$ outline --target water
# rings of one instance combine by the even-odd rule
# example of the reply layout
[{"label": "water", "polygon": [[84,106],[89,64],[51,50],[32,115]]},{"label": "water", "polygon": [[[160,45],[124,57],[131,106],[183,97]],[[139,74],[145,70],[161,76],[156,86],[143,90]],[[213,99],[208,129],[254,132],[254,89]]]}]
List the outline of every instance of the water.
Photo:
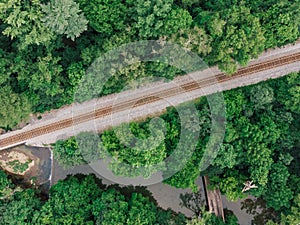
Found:
[{"label": "water", "polygon": [[[32,178],[32,173],[36,178],[35,182],[39,189],[44,193],[46,198],[51,186],[64,179],[69,175],[82,174],[86,175],[91,174],[95,174],[100,180],[101,178],[103,184],[108,185],[114,185],[115,183],[106,179],[98,174],[88,165],[81,165],[66,169],[59,165],[57,161],[53,157],[52,152],[50,148],[34,147],[22,145],[13,148],[1,151],[0,155],[2,152],[16,150],[32,156],[38,159],[37,168],[33,173],[28,172],[23,176],[12,174],[9,175],[15,183],[25,188],[31,187],[30,179]],[[190,193],[191,189],[177,189],[163,183],[159,183],[145,187],[137,187],[137,191],[143,192],[160,206],[165,209],[170,208],[176,212],[180,212],[189,217],[193,215],[191,211],[180,206],[181,201],[179,197],[181,193]],[[224,207],[233,211],[238,218],[240,224],[245,225],[251,224],[251,220],[254,220],[254,215],[259,216],[260,212],[252,213],[246,212],[246,209],[242,209],[242,204],[246,208],[242,201],[234,202],[230,202],[223,196],[222,198]],[[203,190],[203,185],[201,179],[197,179],[197,185]],[[261,224],[260,222],[255,224]]]},{"label": "water", "polygon": [[34,160],[35,164],[32,169],[31,169],[23,175],[19,175],[8,173],[13,182],[25,188],[35,186],[39,187],[42,191],[47,193],[50,187],[51,176],[52,170],[52,164],[53,158],[51,150],[49,148],[35,147],[21,145],[16,147],[1,151],[2,154],[11,151],[16,151],[21,152],[25,154]]}]

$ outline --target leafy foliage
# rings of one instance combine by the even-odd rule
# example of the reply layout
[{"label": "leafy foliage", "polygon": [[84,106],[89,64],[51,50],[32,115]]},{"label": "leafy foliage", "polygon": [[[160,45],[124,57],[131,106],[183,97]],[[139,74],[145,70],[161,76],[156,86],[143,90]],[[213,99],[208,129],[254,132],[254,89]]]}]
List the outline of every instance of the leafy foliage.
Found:
[{"label": "leafy foliage", "polygon": [[164,210],[159,207],[147,197],[138,192],[133,188],[108,187],[103,184],[93,176],[88,176],[68,177],[65,181],[60,181],[51,187],[49,198],[42,202],[36,194],[34,190],[30,189],[24,190],[14,193],[12,198],[8,199],[0,199],[0,224],[47,224],[51,225],[66,224],[102,224],[106,225],[111,224],[142,224],[146,225],[155,224],[172,224],[185,225],[187,219],[181,214],[177,214],[170,210]]},{"label": "leafy foliage", "polygon": [[104,36],[108,36],[112,35],[116,31],[122,31],[125,27],[125,20],[127,8],[121,1],[117,0],[110,1],[102,0],[78,0],[81,8],[85,14],[90,26],[95,30],[100,33]]},{"label": "leafy foliage", "polygon": [[272,169],[269,177],[270,181],[268,185],[268,190],[270,191],[266,193],[264,197],[265,198],[267,202],[269,207],[272,207],[277,210],[283,207],[289,208],[290,204],[290,201],[293,197],[293,193],[289,187],[288,186],[287,182],[289,178],[289,173],[287,167],[279,163],[275,163],[272,165]]},{"label": "leafy foliage", "polygon": [[[223,70],[229,73],[234,73],[238,64],[245,65],[251,58],[256,57],[266,48],[278,46],[295,41],[299,36],[299,0],[277,2],[272,0],[266,1],[246,1],[242,2],[217,0],[197,1],[192,0],[176,1],[171,0],[165,1],[160,0],[150,1],[115,0],[111,1],[101,0],[70,0],[66,1],[56,0],[48,2],[37,0],[3,0],[0,4],[0,87],[10,86],[14,93],[28,99],[32,112],[42,112],[72,103],[79,84],[90,64],[103,53],[121,45],[142,39],[158,39],[162,42],[169,41],[182,45],[185,50],[190,50],[202,57],[210,65],[216,64]],[[139,63],[121,71],[107,81],[103,90],[97,97],[121,91],[126,83],[145,77],[158,76],[170,79],[183,74],[179,69],[162,63],[155,62]],[[291,89],[292,102],[285,104],[295,104],[297,108],[298,86]],[[250,108],[248,113],[254,111]]]},{"label": "leafy foliage", "polygon": [[21,122],[26,120],[29,116],[29,114],[31,111],[31,107],[29,102],[26,96],[24,95],[19,95],[13,92],[9,86],[3,86],[5,87],[1,87],[0,93],[0,97],[1,101],[0,106],[1,110],[0,115],[0,127],[7,129],[12,128]]},{"label": "leafy foliage", "polygon": [[[72,102],[78,85],[91,63],[103,53],[123,44],[142,39],[160,39],[162,43],[166,40],[182,45],[185,50],[190,50],[202,57],[210,65],[217,65],[229,74],[235,72],[238,64],[245,66],[251,58],[257,57],[264,49],[294,42],[299,36],[299,0],[236,1],[218,0],[197,1],[191,0],[174,1],[170,0],[127,1],[86,0],[68,1],[54,0],[43,6],[46,1],[32,0],[3,0],[0,4],[0,94],[1,102],[0,127],[10,129],[26,119],[31,112],[43,112]],[[282,211],[287,210],[289,203],[300,192],[295,187],[299,186],[299,122],[300,104],[299,73],[294,73],[287,77],[246,88],[225,92],[227,110],[225,139],[215,160],[206,171],[199,171],[201,158],[209,139],[210,117],[208,104],[203,99],[196,101],[202,130],[196,150],[180,171],[168,178],[165,182],[176,187],[192,187],[196,192],[195,179],[201,174],[209,174],[213,179],[213,184],[218,187],[232,199],[239,197],[245,181],[252,180],[258,187],[249,191],[252,195],[265,197],[267,205]],[[180,121],[175,111],[169,108],[167,114],[162,116],[167,123],[166,130],[155,132],[156,136],[140,149],[120,142],[113,132],[109,131],[100,135],[103,145],[98,144],[98,136],[85,133],[80,137],[58,142],[54,145],[55,157],[67,166],[82,164],[104,156],[103,147],[107,148],[108,153],[115,158],[112,167],[116,173],[134,176],[142,175],[146,177],[155,172],[152,167],[170,155],[176,148],[180,135]],[[144,63],[140,62],[117,72],[106,84],[99,96],[121,91],[127,82],[151,76],[159,76],[170,79],[183,73],[178,69],[158,62]],[[142,124],[132,123],[130,127],[132,132],[143,141],[149,137],[148,122]],[[151,212],[149,218],[133,210],[131,218],[143,219],[150,224],[154,221]],[[141,174],[136,174],[133,169],[142,166],[148,168]],[[124,211],[130,209],[129,202],[124,196],[116,199],[124,199]],[[175,168],[175,164],[162,164],[160,169]],[[28,208],[33,209],[37,204],[33,202]],[[32,212],[27,212],[28,216],[23,218],[32,218]],[[119,218],[122,223],[130,217]],[[70,221],[83,222],[70,217]],[[164,135],[164,142],[157,141]],[[176,161],[183,157],[178,153]],[[130,167],[122,167],[119,162]],[[169,217],[165,213],[161,217]]]},{"label": "leafy foliage", "polygon": [[[199,175],[205,174],[209,175],[213,186],[218,187],[229,199],[234,200],[246,196],[242,191],[244,184],[247,180],[252,181],[257,187],[248,191],[253,195],[259,197],[263,196],[267,202],[267,206],[280,210],[289,207],[289,202],[297,192],[295,188],[299,183],[297,176],[297,161],[293,158],[297,156],[296,149],[299,131],[299,126],[292,122],[294,118],[298,118],[298,114],[290,109],[290,96],[285,94],[290,92],[298,82],[297,74],[292,74],[284,78],[230,91],[224,93],[226,104],[227,118],[226,131],[224,141],[220,148],[217,156],[210,167],[205,171],[199,171],[202,156],[209,138],[210,117],[207,102],[202,98],[194,102],[198,109],[201,128],[200,137],[195,151],[191,157],[179,171],[163,182],[178,188],[192,188],[196,193],[197,189],[195,182]],[[151,129],[149,120],[139,123],[130,123],[129,127],[132,134],[128,133],[126,123],[112,131],[112,130],[100,134],[101,144],[97,141],[90,145],[89,149],[97,153],[98,157],[105,157],[104,149],[114,158],[111,168],[115,174],[132,177],[141,176],[147,177],[157,171],[151,170],[151,165],[161,162],[175,150],[179,141],[181,128],[180,121],[175,109],[169,108],[161,118],[167,123],[164,133],[158,130],[154,139],[150,139],[140,149],[135,147],[138,142],[147,138]],[[160,168],[166,178],[168,169],[176,166],[176,165],[167,163]],[[143,166],[150,168],[140,173],[136,173],[134,169]],[[86,133],[87,140],[91,139],[91,134]],[[178,159],[182,161],[182,155],[178,154]],[[141,140],[134,139],[133,134]]]},{"label": "leafy foliage", "polygon": [[208,12],[204,11],[198,15],[199,25],[205,26],[214,39],[212,46],[212,52],[209,58],[210,62],[214,63],[218,63],[219,67],[229,73],[235,72],[236,68],[236,62],[244,66],[247,64],[250,59],[258,56],[263,51],[265,38],[264,38],[262,29],[258,18],[252,15],[249,8],[241,4],[241,5],[230,7],[229,9],[225,9],[221,12],[212,14]]},{"label": "leafy foliage", "polygon": [[300,223],[300,216],[299,218],[300,212],[300,194],[298,194],[294,199],[293,206],[292,206],[289,214],[287,215],[282,215],[282,220],[283,224],[296,225]]},{"label": "leafy foliage", "polygon": [[91,210],[93,201],[100,196],[101,192],[92,176],[88,176],[81,180],[71,176],[68,180],[64,181],[59,181],[56,185],[51,188],[50,194],[50,198],[35,215],[36,223],[41,224],[79,224],[88,223],[88,224],[92,222],[92,214]]},{"label": "leafy foliage", "polygon": [[279,2],[275,2],[269,6],[265,7],[264,12],[259,12],[258,15],[261,19],[261,23],[264,31],[264,35],[266,38],[266,48],[270,48],[276,46],[281,46],[287,43],[295,41],[299,36],[299,26],[300,22],[299,15],[299,1],[281,1]]},{"label": "leafy foliage", "polygon": [[65,141],[60,140],[56,142],[54,146],[53,147],[54,156],[60,163],[66,167],[71,166],[83,164],[85,162],[82,155],[81,154],[80,149],[78,145],[77,141],[75,137],[73,137]]},{"label": "leafy foliage", "polygon": [[234,215],[230,215],[227,217],[225,222],[220,218],[216,216],[212,213],[207,211],[206,212],[204,207],[202,207],[202,216],[197,218],[197,217],[192,218],[191,220],[187,222],[187,225],[204,225],[208,224],[221,225],[237,225],[238,223],[237,219]]},{"label": "leafy foliage", "polygon": [[3,198],[4,198],[10,195],[13,191],[13,186],[12,182],[8,179],[6,173],[5,175],[4,171],[0,170],[0,199]]},{"label": "leafy foliage", "polygon": [[173,33],[173,34],[170,39],[170,41],[174,42],[180,45],[185,49],[196,53],[200,55],[201,56],[205,56],[209,53],[210,53],[212,49],[211,46],[211,39],[209,35],[207,35],[204,29],[197,27],[199,26],[193,26],[195,27],[189,29],[187,28],[181,29],[178,31]]},{"label": "leafy foliage", "polygon": [[36,196],[33,190],[29,189],[30,190],[25,190],[16,192],[11,199],[0,200],[0,224],[7,224],[11,225],[19,223],[22,224],[30,224],[34,217],[35,212],[40,209],[41,205],[41,201]]},{"label": "leafy foliage", "polygon": [[[164,0],[166,1],[158,0],[152,1],[148,0],[146,1],[142,0],[139,0],[135,1],[135,6],[137,15],[136,16],[136,23],[133,27],[138,30],[138,33],[141,38],[156,38],[162,35],[162,30],[166,30],[164,26],[166,26],[164,24],[165,20],[171,12],[172,8],[173,0]],[[174,12],[173,15],[174,17]]]},{"label": "leafy foliage", "polygon": [[2,33],[12,39],[18,38],[18,44],[21,49],[24,49],[33,44],[40,45],[48,45],[49,43],[54,37],[53,33],[49,29],[43,25],[42,21],[43,15],[41,8],[40,1],[36,0],[30,3],[30,1],[12,0],[5,0],[0,3],[0,18],[7,26]]},{"label": "leafy foliage", "polygon": [[45,26],[49,28],[53,33],[62,34],[66,34],[68,38],[70,38],[74,41],[75,38],[80,36],[81,33],[87,29],[87,25],[88,21],[85,18],[83,14],[80,14],[81,11],[78,4],[72,0],[52,0],[46,5],[42,5],[42,9],[46,16],[42,20],[45,24]]}]

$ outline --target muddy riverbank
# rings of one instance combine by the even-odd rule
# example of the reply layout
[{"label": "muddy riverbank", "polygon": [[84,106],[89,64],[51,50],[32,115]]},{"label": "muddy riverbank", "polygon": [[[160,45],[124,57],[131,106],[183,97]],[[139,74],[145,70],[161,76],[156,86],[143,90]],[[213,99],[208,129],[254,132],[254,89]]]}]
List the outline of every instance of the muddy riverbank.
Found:
[{"label": "muddy riverbank", "polygon": [[51,152],[49,148],[34,147],[22,145],[16,147],[0,151],[0,165],[1,169],[5,171],[13,181],[15,183],[21,186],[26,187],[39,187],[43,191],[47,193],[50,186],[51,175],[52,165],[52,156]]}]

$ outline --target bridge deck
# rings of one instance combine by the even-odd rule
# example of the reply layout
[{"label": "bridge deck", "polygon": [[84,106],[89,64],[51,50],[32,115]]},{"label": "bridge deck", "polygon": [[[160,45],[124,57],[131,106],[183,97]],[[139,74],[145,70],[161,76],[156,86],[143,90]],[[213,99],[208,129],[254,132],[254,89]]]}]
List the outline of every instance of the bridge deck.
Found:
[{"label": "bridge deck", "polygon": [[223,206],[222,200],[221,198],[221,194],[219,189],[210,190],[209,188],[210,182],[208,177],[206,176],[204,176],[204,182],[206,193],[207,201],[209,209],[209,211],[213,213],[217,216],[223,219],[224,222],[225,220]]}]

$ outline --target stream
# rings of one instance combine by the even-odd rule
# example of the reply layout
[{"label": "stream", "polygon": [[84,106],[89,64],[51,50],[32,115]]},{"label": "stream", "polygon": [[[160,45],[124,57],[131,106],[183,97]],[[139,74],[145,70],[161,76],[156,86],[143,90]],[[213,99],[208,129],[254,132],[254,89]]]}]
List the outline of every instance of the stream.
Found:
[{"label": "stream", "polygon": [[[97,178],[101,179],[103,184],[110,185],[114,185],[115,183],[103,177],[97,173],[88,165],[81,165],[66,169],[59,165],[57,161],[53,157],[52,152],[50,148],[36,147],[22,145],[11,149],[3,150],[6,151],[17,150],[38,159],[37,167],[37,171],[28,172],[29,175],[19,178],[21,176],[10,174],[10,176],[14,181],[14,182],[24,187],[29,186],[31,179],[30,175],[34,175],[36,184],[41,189],[43,193],[48,194],[50,187],[59,181],[65,179],[69,175],[84,174],[82,175],[95,174]],[[169,186],[161,182],[145,187],[137,187],[143,192],[147,194],[150,198],[154,198],[157,203],[161,208],[166,209],[170,208],[174,211],[183,213],[188,217],[193,217],[193,212],[186,208],[180,206],[181,201],[180,194],[191,193],[191,189],[180,189]],[[233,211],[238,218],[240,225],[246,225],[251,224],[251,220],[253,220],[253,214],[246,212],[246,208],[242,210],[241,208],[248,200],[239,200],[236,202],[231,202],[227,200],[225,196],[222,196],[223,206]],[[201,195],[205,202],[205,195],[203,191],[203,184],[200,176],[196,183],[202,192]],[[251,201],[254,198],[247,198]]]}]

